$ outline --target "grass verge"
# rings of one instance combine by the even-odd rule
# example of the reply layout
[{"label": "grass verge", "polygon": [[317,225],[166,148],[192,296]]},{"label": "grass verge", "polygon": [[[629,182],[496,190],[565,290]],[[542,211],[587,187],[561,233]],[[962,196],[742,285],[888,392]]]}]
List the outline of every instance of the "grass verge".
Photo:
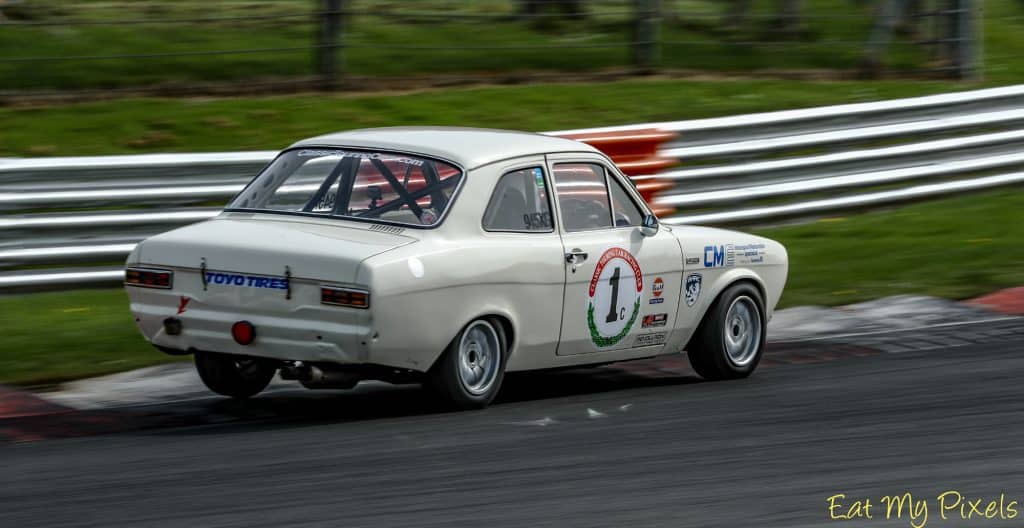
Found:
[{"label": "grass verge", "polygon": [[0,380],[1,384],[38,385],[128,370],[170,361],[175,359],[154,349],[143,340],[129,312],[127,296],[119,289],[45,293],[0,297]]},{"label": "grass verge", "polygon": [[487,87],[382,95],[313,94],[223,99],[209,98],[185,99],[140,98],[63,105],[0,108],[0,157],[276,149],[305,137],[352,128],[399,125],[451,125],[517,129],[538,131],[709,117],[943,93],[977,86],[934,81],[836,82],[753,81],[747,80],[696,81],[657,79],[640,79],[615,82]]},{"label": "grass verge", "polygon": [[1024,223],[1020,222],[1020,211],[1024,210],[1024,193],[1017,187],[906,206],[888,211],[824,219],[814,223],[754,231],[784,243],[790,253],[791,271],[781,306],[809,305],[839,305],[894,295],[915,293],[953,299],[967,299],[1002,288],[1024,285]]},{"label": "grass verge", "polygon": [[[956,299],[968,298],[1001,288],[1024,284],[1024,225],[1019,220],[1019,211],[1024,210],[1024,193],[1011,189],[903,207],[890,211],[827,219],[810,224],[755,230],[759,234],[779,240],[788,247],[791,263],[790,277],[781,305],[836,305],[903,293],[918,293]],[[125,293],[115,289],[0,297],[0,383],[39,384],[110,373],[175,360],[151,348],[140,338],[129,313]]]}]

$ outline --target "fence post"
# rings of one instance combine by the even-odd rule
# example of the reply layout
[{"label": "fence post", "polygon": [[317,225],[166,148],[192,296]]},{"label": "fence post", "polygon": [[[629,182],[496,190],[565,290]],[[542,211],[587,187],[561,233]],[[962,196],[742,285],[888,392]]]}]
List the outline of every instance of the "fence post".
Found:
[{"label": "fence post", "polygon": [[979,27],[981,23],[974,0],[954,0],[951,9],[953,19],[950,24],[952,45],[951,54],[952,63],[956,78],[965,80],[976,79],[981,76],[981,58],[980,54],[981,44]]},{"label": "fence post", "polygon": [[316,72],[324,89],[334,89],[343,69],[339,43],[342,30],[342,18],[343,0],[319,0],[322,13],[318,15],[314,57]]},{"label": "fence post", "polygon": [[802,19],[802,0],[780,0],[778,8],[778,25],[781,32],[788,34],[792,34],[801,29]]},{"label": "fence post", "polygon": [[889,46],[894,30],[903,11],[905,0],[880,0],[874,21],[865,50],[861,68],[861,75],[868,78],[876,78],[880,76],[884,68],[883,54]]},{"label": "fence post", "polygon": [[634,0],[635,21],[631,44],[632,64],[640,72],[650,72],[657,66],[659,59],[659,52],[661,0]]}]

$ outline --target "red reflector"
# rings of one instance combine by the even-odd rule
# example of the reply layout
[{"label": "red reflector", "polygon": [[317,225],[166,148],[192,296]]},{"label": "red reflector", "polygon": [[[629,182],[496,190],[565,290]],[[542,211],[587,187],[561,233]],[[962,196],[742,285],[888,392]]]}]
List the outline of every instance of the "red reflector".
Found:
[{"label": "red reflector", "polygon": [[233,324],[231,330],[232,336],[236,342],[242,345],[248,345],[254,340],[256,332],[254,326],[247,321],[240,321]]}]

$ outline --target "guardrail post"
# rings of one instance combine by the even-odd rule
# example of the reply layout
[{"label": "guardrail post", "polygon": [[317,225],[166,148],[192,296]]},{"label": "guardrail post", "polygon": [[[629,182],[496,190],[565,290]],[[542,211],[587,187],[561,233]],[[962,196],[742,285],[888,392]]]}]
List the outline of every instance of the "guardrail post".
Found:
[{"label": "guardrail post", "polygon": [[659,60],[659,52],[661,0],[634,0],[635,21],[631,44],[632,64],[639,72],[649,72],[655,68]]},{"label": "guardrail post", "polygon": [[320,0],[321,12],[317,17],[317,28],[314,55],[315,67],[323,88],[328,89],[335,88],[342,70],[342,57],[340,53],[340,35],[342,31],[342,18],[343,0]]}]

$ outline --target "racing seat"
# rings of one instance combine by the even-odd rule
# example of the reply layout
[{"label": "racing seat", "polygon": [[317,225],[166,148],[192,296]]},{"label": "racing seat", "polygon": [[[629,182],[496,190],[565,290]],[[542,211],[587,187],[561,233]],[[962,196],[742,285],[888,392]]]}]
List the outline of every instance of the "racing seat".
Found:
[{"label": "racing seat", "polygon": [[495,214],[488,226],[494,229],[507,229],[511,230],[528,229],[530,228],[526,218],[527,206],[525,198],[520,190],[507,185],[499,200],[498,206],[495,209]]}]

